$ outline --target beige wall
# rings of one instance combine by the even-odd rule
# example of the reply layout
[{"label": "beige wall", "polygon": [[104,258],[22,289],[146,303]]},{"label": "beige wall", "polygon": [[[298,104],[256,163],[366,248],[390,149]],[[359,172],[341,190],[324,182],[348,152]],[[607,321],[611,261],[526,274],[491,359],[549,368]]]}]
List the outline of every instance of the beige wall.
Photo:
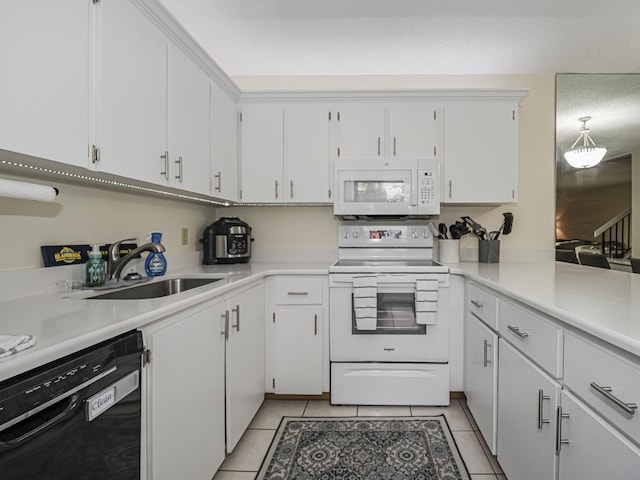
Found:
[{"label": "beige wall", "polygon": [[[1,178],[51,185],[60,189],[60,194],[50,203],[0,198],[0,270],[7,270],[42,266],[41,245],[108,243],[125,238],[137,237],[141,243],[146,241],[149,231],[163,231],[163,242],[168,252],[195,251],[204,225],[215,216],[215,209],[210,206],[118,192],[83,186],[74,185],[54,180],[29,179],[0,173]],[[181,227],[189,228],[189,245],[181,245]]]},{"label": "beige wall", "polygon": [[[198,204],[58,183],[61,193],[53,203],[47,204],[0,198],[0,270],[41,266],[40,246],[46,244],[108,242],[134,235],[143,241],[151,229],[164,232],[163,242],[170,252],[202,250],[198,240],[204,225],[223,215],[238,215],[253,226],[255,239],[254,253],[285,249],[298,254],[305,249],[326,250],[335,248],[337,223],[329,207],[252,207],[214,208]],[[490,229],[498,228],[502,220],[502,212],[511,211],[515,214],[513,234],[503,240],[503,256],[540,250],[552,251],[555,238],[554,222],[555,202],[554,153],[555,74],[543,75],[471,76],[325,77],[276,77],[256,78],[240,77],[234,79],[243,90],[367,89],[396,88],[529,88],[531,93],[522,101],[520,116],[519,203],[497,207],[443,207],[441,219],[448,223],[463,215],[469,215]],[[189,245],[180,245],[180,227],[188,227],[190,231]],[[475,247],[475,241],[470,237],[463,239],[463,247]],[[0,174],[4,178],[27,179]],[[35,183],[52,183],[34,179]]]}]

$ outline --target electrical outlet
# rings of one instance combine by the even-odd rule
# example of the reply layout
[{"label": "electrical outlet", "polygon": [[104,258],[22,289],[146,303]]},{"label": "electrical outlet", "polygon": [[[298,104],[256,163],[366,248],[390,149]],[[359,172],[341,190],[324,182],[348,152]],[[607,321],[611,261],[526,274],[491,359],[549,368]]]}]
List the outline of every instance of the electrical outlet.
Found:
[{"label": "electrical outlet", "polygon": [[188,229],[187,227],[183,227],[181,230],[181,244],[183,245],[187,245],[188,243]]}]

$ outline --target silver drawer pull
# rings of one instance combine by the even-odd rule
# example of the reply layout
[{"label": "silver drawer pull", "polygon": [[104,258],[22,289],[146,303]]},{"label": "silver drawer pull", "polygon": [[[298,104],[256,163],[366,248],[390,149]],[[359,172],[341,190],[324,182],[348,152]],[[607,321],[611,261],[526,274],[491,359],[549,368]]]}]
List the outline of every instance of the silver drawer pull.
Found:
[{"label": "silver drawer pull", "polygon": [[483,306],[483,305],[480,301],[474,300],[470,300],[470,303],[474,305],[477,308],[482,308]]},{"label": "silver drawer pull", "polygon": [[639,406],[635,403],[626,403],[621,400],[615,396],[611,393],[612,389],[611,387],[603,387],[592,381],[589,385],[593,388],[616,406],[618,407],[630,415],[634,415],[636,410]]},{"label": "silver drawer pull", "polygon": [[492,346],[487,339],[483,339],[483,366],[486,368],[492,362],[488,357],[488,348],[491,348]]},{"label": "silver drawer pull", "polygon": [[291,291],[286,293],[288,294],[286,295],[297,296],[304,296],[308,295],[308,292],[306,291]]},{"label": "silver drawer pull", "polygon": [[551,420],[543,418],[543,400],[550,400],[550,395],[544,395],[543,389],[539,389],[538,394],[538,430],[542,430],[544,424],[549,424]]},{"label": "silver drawer pull", "polygon": [[526,339],[529,335],[530,334],[521,331],[519,327],[515,327],[510,325],[508,325],[508,329],[520,337],[520,339]]},{"label": "silver drawer pull", "polygon": [[562,439],[562,419],[566,419],[570,418],[570,415],[562,412],[562,407],[558,406],[556,410],[556,448],[555,448],[557,457],[561,451],[562,445],[567,445],[571,442],[567,439]]}]

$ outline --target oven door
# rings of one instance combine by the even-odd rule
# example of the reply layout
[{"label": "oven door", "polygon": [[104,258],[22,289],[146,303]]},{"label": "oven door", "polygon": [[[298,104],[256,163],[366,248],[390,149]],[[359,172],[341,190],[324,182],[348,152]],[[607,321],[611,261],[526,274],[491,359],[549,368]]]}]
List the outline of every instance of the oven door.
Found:
[{"label": "oven door", "polygon": [[337,194],[334,203],[334,215],[407,215],[416,214],[418,209],[416,189],[417,174],[416,162],[397,162],[392,163],[372,160],[373,161],[341,161],[336,169],[336,182]]},{"label": "oven door", "polygon": [[[330,361],[353,362],[448,362],[448,290],[446,281],[439,283],[436,318],[435,323],[426,325],[417,323],[415,306],[416,294],[416,275],[406,274],[378,274],[377,280],[375,329],[358,329],[354,304],[353,274],[330,274]],[[433,278],[446,277],[435,273]]]}]

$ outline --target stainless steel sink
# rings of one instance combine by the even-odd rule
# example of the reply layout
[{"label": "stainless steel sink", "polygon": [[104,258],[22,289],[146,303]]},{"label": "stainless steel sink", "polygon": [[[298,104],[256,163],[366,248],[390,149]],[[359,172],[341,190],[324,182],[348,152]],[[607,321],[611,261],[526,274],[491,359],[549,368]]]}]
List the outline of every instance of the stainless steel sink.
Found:
[{"label": "stainless steel sink", "polygon": [[195,288],[222,280],[222,278],[171,278],[163,280],[145,284],[133,286],[117,290],[86,297],[88,299],[111,300],[128,300],[157,298],[177,294]]}]

